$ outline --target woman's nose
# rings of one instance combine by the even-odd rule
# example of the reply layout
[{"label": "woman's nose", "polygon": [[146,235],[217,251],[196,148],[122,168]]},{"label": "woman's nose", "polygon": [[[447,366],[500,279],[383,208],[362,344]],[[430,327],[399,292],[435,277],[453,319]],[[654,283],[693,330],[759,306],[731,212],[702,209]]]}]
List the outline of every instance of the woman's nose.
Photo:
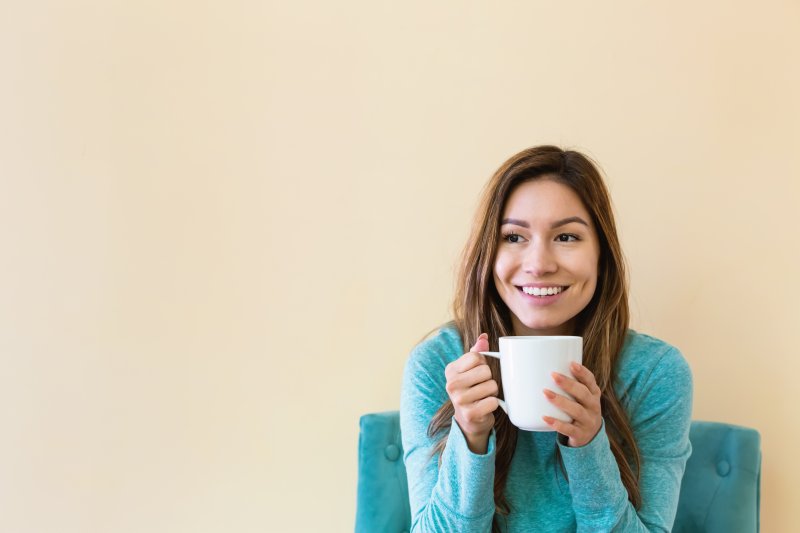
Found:
[{"label": "woman's nose", "polygon": [[544,275],[552,273],[557,270],[557,263],[552,252],[547,244],[543,243],[538,243],[530,246],[522,265],[525,272],[535,277],[541,277]]}]

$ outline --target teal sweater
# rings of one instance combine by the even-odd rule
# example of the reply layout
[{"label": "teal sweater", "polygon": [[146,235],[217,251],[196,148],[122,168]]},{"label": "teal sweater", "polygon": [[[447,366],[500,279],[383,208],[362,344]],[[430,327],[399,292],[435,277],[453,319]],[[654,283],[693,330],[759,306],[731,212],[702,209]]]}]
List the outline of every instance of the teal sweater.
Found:
[{"label": "teal sweater", "polygon": [[[603,425],[597,436],[584,447],[571,448],[556,441],[556,432],[531,432],[520,430],[505,490],[511,509],[506,522],[508,532],[545,531],[618,532],[670,531],[676,514],[680,485],[686,462],[691,452],[689,438],[692,398],[692,380],[689,367],[677,349],[657,339],[630,330],[618,362],[615,391],[629,417],[641,456],[640,489],[643,503],[638,512],[629,502]],[[471,452],[457,424],[452,420],[440,468],[432,451],[435,440],[428,437],[427,429],[433,415],[448,397],[445,388],[445,366],[464,352],[458,330],[450,323],[414,348],[405,366],[400,409],[402,441],[407,472],[413,532],[491,532],[495,504],[493,494],[496,437],[494,431],[490,434],[487,453],[479,456]],[[554,455],[559,447],[569,481],[563,475]]]}]

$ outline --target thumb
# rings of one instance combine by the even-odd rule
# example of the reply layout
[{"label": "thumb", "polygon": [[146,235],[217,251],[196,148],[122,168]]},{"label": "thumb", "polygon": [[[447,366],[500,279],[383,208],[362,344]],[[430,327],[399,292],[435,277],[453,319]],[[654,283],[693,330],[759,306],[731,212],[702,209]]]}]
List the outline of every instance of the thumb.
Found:
[{"label": "thumb", "polygon": [[488,334],[482,333],[478,338],[476,342],[470,350],[472,352],[488,351],[489,349]]}]

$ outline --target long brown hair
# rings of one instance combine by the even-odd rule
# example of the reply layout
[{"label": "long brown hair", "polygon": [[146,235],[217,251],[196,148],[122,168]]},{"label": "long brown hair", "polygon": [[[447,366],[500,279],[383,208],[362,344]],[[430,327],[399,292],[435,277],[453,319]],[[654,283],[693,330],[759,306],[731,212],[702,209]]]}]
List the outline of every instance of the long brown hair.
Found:
[{"label": "long brown hair", "polygon": [[[592,371],[602,392],[601,407],[611,448],[630,501],[638,508],[641,504],[639,485],[640,456],[629,421],[612,387],[616,377],[616,363],[624,343],[629,323],[626,270],[616,228],[609,195],[599,171],[590,159],[581,153],[552,146],[539,146],[524,150],[508,159],[495,173],[483,191],[481,202],[463,253],[456,280],[453,305],[454,323],[461,337],[465,354],[481,333],[489,333],[490,349],[497,350],[499,337],[514,334],[509,310],[499,295],[494,283],[493,268],[500,237],[499,227],[506,202],[515,188],[523,182],[546,177],[569,187],[578,195],[589,212],[598,235],[600,247],[597,288],[590,302],[576,317],[575,334],[584,338],[583,364]],[[504,490],[517,440],[518,430],[499,408],[495,413],[496,449],[494,491],[496,510],[493,530],[499,530],[498,518],[509,514],[510,508]],[[443,452],[454,409],[449,398],[432,418],[428,430],[429,437],[437,438],[434,454]],[[499,396],[503,398],[499,361],[489,357],[487,363],[501,388]],[[556,448],[559,463],[563,464]]]}]

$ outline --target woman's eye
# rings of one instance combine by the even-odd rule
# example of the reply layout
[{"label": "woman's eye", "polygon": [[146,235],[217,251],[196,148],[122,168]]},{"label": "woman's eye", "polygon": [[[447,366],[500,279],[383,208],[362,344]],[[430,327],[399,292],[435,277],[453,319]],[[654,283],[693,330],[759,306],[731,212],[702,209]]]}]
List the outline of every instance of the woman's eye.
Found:
[{"label": "woman's eye", "polygon": [[560,234],[555,238],[559,242],[573,242],[579,240],[577,236],[578,235],[570,234]]},{"label": "woman's eye", "polygon": [[503,235],[503,239],[507,242],[513,243],[517,243],[521,241],[522,237],[521,235],[514,233],[511,233]]}]

